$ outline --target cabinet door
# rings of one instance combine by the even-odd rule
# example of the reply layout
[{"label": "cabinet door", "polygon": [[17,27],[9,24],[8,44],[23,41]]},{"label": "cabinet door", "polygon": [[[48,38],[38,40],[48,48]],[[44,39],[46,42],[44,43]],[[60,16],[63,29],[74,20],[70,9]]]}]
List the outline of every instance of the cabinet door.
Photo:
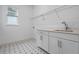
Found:
[{"label": "cabinet door", "polygon": [[62,52],[60,53],[67,54],[75,54],[79,52],[79,50],[78,52],[79,46],[78,48],[79,44],[75,42],[66,40],[61,40],[60,47],[62,48]]},{"label": "cabinet door", "polygon": [[36,37],[37,38],[36,41],[38,47],[41,47],[41,40],[42,36],[41,38],[42,32],[40,31],[38,31]]},{"label": "cabinet door", "polygon": [[44,31],[41,36],[41,47],[46,51],[48,51],[48,35],[46,35],[45,36]]},{"label": "cabinet door", "polygon": [[49,38],[49,53],[54,53],[55,54],[59,53],[59,48],[58,50],[59,46],[59,42],[58,38],[50,37]]}]

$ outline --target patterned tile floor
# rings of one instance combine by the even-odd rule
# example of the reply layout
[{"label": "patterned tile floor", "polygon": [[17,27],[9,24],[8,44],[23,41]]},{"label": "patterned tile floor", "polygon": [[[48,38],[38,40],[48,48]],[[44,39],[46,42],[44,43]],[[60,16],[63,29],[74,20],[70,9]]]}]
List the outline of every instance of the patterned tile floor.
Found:
[{"label": "patterned tile floor", "polygon": [[20,41],[12,43],[7,44],[2,46],[0,46],[0,54],[46,54],[46,52],[45,52],[36,46],[35,41],[36,40],[23,40],[25,41]]}]

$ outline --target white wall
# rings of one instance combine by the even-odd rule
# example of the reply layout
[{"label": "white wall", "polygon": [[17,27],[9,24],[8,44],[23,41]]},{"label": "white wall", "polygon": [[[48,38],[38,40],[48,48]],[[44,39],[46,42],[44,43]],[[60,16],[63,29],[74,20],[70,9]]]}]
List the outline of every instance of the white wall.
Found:
[{"label": "white wall", "polygon": [[2,15],[1,17],[2,13],[2,7],[0,5],[0,39],[2,39]]},{"label": "white wall", "polygon": [[63,6],[61,5],[35,5],[33,8],[33,17],[36,16],[46,13],[49,11],[50,11],[57,8]]},{"label": "white wall", "polygon": [[7,16],[6,17],[7,13],[7,7],[9,6],[2,6],[2,24],[3,32],[2,30],[3,36],[2,35],[3,39],[0,39],[0,44],[3,44],[16,41],[27,39],[32,38],[32,24],[31,20],[32,12],[32,7],[30,6],[18,6],[14,5],[16,6],[12,6],[18,9],[18,11],[19,15],[18,20],[19,25],[13,25],[15,26],[8,25],[6,24]]}]

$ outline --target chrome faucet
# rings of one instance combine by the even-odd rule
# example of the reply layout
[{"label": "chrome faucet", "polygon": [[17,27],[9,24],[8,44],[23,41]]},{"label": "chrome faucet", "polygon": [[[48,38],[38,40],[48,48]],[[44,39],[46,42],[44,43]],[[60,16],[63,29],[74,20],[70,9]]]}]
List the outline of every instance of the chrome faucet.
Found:
[{"label": "chrome faucet", "polygon": [[61,23],[65,25],[65,30],[67,31],[69,29],[68,25],[65,21],[61,21],[63,22]]}]

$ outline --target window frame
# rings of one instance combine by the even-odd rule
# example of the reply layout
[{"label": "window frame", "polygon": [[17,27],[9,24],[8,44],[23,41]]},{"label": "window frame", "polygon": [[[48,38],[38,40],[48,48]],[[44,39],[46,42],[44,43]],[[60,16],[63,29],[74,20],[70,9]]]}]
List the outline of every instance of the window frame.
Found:
[{"label": "window frame", "polygon": [[[7,8],[7,21],[7,25],[10,25],[14,26],[19,25],[18,22],[18,13],[17,8],[11,6]],[[16,15],[14,16],[9,15],[8,11],[9,12],[12,12],[8,10],[8,8],[15,8],[16,10]],[[9,23],[8,17],[17,17],[16,22],[14,25],[13,23],[11,24]]]}]

